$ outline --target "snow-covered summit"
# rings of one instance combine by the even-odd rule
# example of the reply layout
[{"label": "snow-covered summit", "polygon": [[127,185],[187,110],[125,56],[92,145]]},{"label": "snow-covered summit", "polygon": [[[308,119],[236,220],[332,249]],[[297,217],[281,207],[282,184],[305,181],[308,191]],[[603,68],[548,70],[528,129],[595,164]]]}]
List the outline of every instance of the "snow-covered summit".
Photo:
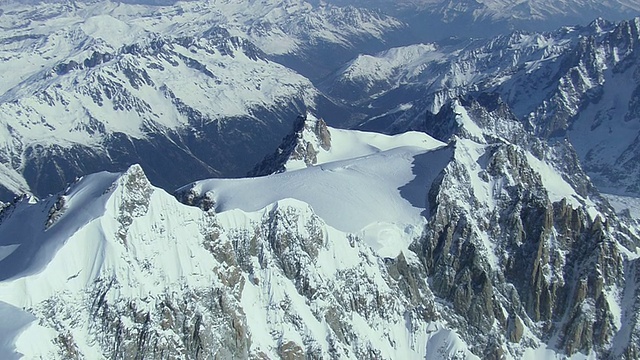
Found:
[{"label": "snow-covered summit", "polygon": [[[419,232],[423,223],[422,214],[425,210],[429,179],[435,178],[451,153],[445,148],[445,144],[423,133],[414,132],[395,136],[331,128],[311,114],[299,118],[293,133],[285,138],[282,145],[273,156],[263,162],[262,168],[266,170],[275,168],[281,171],[266,171],[270,176],[241,179],[213,179],[200,181],[177,190],[180,198],[187,199],[206,198],[209,207],[220,213],[238,208],[244,211],[255,211],[279,200],[293,198],[307,203],[331,226],[344,232],[361,233],[377,248],[395,257],[401,249],[406,247]],[[414,169],[417,158],[424,156],[433,160],[432,168]],[[412,183],[417,175],[424,181],[419,184]],[[281,160],[274,168],[270,159]]]},{"label": "snow-covered summit", "polygon": [[423,133],[415,132],[408,132],[393,136],[378,133],[339,129],[328,126],[325,121],[308,112],[305,116],[299,116],[291,133],[284,138],[281,144],[273,154],[267,156],[262,162],[258,164],[250,174],[252,176],[259,176],[300,169],[312,166],[369,156],[399,147],[415,147],[427,149],[431,149],[443,146],[445,144]]},{"label": "snow-covered summit", "polygon": [[[636,288],[634,277],[624,282],[625,269],[635,267],[637,238],[598,197],[580,187],[581,182],[568,176],[570,156],[559,161],[562,147],[541,142],[529,147],[499,136],[458,131],[446,145],[421,132],[394,136],[326,128],[320,120],[307,114],[299,131],[309,134],[330,134],[330,145],[316,164],[256,178],[203,180],[184,187],[176,194],[184,203],[150,184],[140,166],[133,166],[123,173],[99,173],[81,178],[66,191],[41,201],[28,197],[4,209],[0,217],[0,313],[16,321],[16,326],[0,326],[6,340],[0,351],[11,356],[64,358],[73,353],[89,357],[136,356],[219,356],[237,358],[256,356],[282,357],[293,352],[301,356],[355,358],[374,353],[385,359],[437,356],[473,359],[488,352],[509,358],[526,358],[631,353],[634,341],[611,340],[629,330],[625,324],[637,300],[622,301],[622,294]],[[467,118],[455,122],[463,130],[484,122],[472,105],[460,101],[452,110]],[[39,347],[27,347],[26,339],[36,336],[41,340]],[[588,182],[577,166],[572,176]]]},{"label": "snow-covered summit", "polygon": [[[452,342],[449,352],[474,357],[458,335],[439,321],[427,322],[402,310],[407,300],[396,296],[397,288],[372,249],[359,239],[330,227],[305,203],[291,199],[282,199],[254,212],[234,210],[216,214],[180,204],[173,197],[149,183],[140,167],[136,165],[122,174],[100,173],[82,178],[65,192],[41,202],[28,201],[16,203],[2,213],[0,244],[4,255],[0,262],[0,311],[5,319],[15,319],[15,326],[0,326],[4,340],[0,352],[3,357],[32,357],[65,358],[73,354],[96,358],[136,354],[154,357],[161,353],[180,357],[206,354],[237,358],[259,353],[278,358],[293,350],[325,357],[358,358],[361,352],[375,351],[385,358],[425,356]],[[385,342],[343,343],[342,331],[361,338],[391,338]],[[351,307],[344,291],[353,287],[352,297],[361,305]],[[410,331],[406,331],[407,315],[413,324]],[[387,334],[389,327],[405,330]],[[26,340],[38,337],[37,347]],[[377,300],[369,296],[375,293],[385,298]]]}]

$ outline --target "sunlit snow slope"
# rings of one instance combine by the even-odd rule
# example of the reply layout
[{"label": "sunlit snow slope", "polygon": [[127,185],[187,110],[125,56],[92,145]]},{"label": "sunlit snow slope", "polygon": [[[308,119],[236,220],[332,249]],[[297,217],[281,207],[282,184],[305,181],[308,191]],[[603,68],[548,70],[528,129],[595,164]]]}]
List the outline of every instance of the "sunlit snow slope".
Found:
[{"label": "sunlit snow slope", "polygon": [[[208,198],[215,202],[215,211],[222,212],[233,209],[255,211],[279,200],[293,198],[309,204],[318,215],[338,230],[354,233],[363,233],[370,245],[380,250],[380,255],[394,257],[421,232],[427,207],[427,194],[431,182],[438,174],[451,155],[445,144],[423,133],[411,132],[395,136],[330,128],[331,144],[329,150],[319,149],[316,166],[306,167],[302,160],[292,160],[286,163],[287,172],[264,177],[240,179],[212,179],[198,182],[180,189],[178,193],[191,192],[198,194],[208,194]],[[313,141],[313,135],[306,131],[302,133],[303,140]],[[314,123],[318,120],[309,114],[306,122]],[[419,168],[425,162],[429,163],[429,167]],[[421,179],[419,183],[414,182],[417,176]],[[418,166],[418,157],[422,158]]]}]

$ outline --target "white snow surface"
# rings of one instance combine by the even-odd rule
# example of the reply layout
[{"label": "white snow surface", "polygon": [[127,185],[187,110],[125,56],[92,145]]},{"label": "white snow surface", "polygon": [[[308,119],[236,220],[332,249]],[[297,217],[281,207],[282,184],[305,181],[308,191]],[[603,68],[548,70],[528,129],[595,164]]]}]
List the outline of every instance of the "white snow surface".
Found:
[{"label": "white snow surface", "polygon": [[634,220],[640,220],[640,198],[629,196],[624,196],[609,194],[603,194],[603,195],[617,212],[621,212],[629,209],[629,213]]},{"label": "white snow surface", "polygon": [[24,312],[17,308],[0,301],[0,323],[0,358],[8,360],[20,359],[22,354],[18,353],[16,350],[16,341],[19,336],[29,324],[36,320],[34,316]]},{"label": "white snow surface", "polygon": [[212,179],[200,181],[185,187],[177,192],[188,189],[198,194],[212,194],[216,211],[222,213],[235,209],[251,212],[283,199],[291,198],[306,202],[329,225],[341,231],[361,234],[380,256],[394,257],[419,235],[426,220],[422,214],[427,207],[426,200],[430,184],[411,184],[416,176],[434,178],[443,169],[437,166],[423,168],[415,165],[417,157],[429,153],[433,156],[447,156],[448,152],[441,150],[445,144],[423,133],[413,132],[395,136],[330,128],[332,146],[330,151],[320,150],[317,166],[304,167],[264,177],[239,179]]},{"label": "white snow surface", "polygon": [[[391,136],[379,133],[340,129],[328,127],[330,135],[330,149],[324,149],[319,138],[313,131],[319,120],[313,113],[307,112],[305,125],[300,136],[303,141],[312,145],[317,152],[315,165],[319,165],[339,161],[356,159],[369,156],[400,147],[418,147],[428,149],[433,149],[444,146],[446,144],[422,132],[410,131]],[[306,168],[307,164],[302,160],[289,159],[285,164],[285,169],[288,171]]]}]

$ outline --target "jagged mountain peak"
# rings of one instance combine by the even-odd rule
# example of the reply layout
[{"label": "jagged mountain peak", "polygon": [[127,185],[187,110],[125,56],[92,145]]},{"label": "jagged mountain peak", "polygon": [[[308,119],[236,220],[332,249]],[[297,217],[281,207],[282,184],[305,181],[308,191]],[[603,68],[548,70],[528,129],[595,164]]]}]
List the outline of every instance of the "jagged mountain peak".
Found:
[{"label": "jagged mountain peak", "polygon": [[363,132],[340,129],[329,127],[322,119],[318,119],[313,115],[299,116],[293,131],[285,137],[276,152],[268,156],[253,169],[251,176],[258,176],[305,168],[310,166],[342,161],[383,152],[398,147],[412,147],[433,148],[442,146],[445,144],[424,133],[412,131],[393,136],[369,132]]},{"label": "jagged mountain peak", "polygon": [[[65,193],[64,214],[38,237],[44,246],[38,249],[52,258],[36,273],[24,272],[0,283],[0,295],[4,318],[29,318],[24,327],[5,334],[10,343],[0,348],[2,354],[56,358],[77,354],[131,354],[160,353],[178,356],[222,355],[237,358],[263,354],[277,358],[291,352],[350,358],[372,351],[386,358],[401,356],[424,356],[425,352],[436,353],[444,343],[454,342],[449,352],[471,355],[463,341],[451,330],[436,322],[428,324],[418,313],[399,311],[407,301],[394,295],[396,286],[370,248],[357,238],[328,227],[307,204],[297,200],[283,199],[253,213],[246,213],[238,210],[213,214],[180,204],[161,190],[149,186],[140,167],[134,166],[122,174],[95,174],[81,179]],[[394,332],[390,341],[358,343],[344,339],[371,336],[385,340],[385,324],[403,329],[408,317],[428,347],[414,346],[414,336],[406,332]],[[2,249],[14,251],[0,261],[3,265],[29,244],[12,244],[2,231]],[[24,338],[41,333],[39,347],[24,347]],[[22,221],[14,216],[4,217],[0,226],[4,230]],[[21,298],[15,288],[37,289],[29,299]],[[79,217],[74,213],[102,209],[98,216]],[[354,324],[339,314],[348,313],[362,321]],[[46,317],[46,321],[37,323],[27,314]],[[345,287],[353,288],[352,297],[344,296]],[[55,329],[67,328],[72,323],[77,324],[57,335]],[[375,288],[380,299],[370,298]],[[171,224],[180,224],[178,234]],[[33,205],[48,207],[48,202]],[[58,242],[55,247],[45,245]]]},{"label": "jagged mountain peak", "polygon": [[[50,258],[40,272],[15,274],[0,283],[0,300],[14,307],[10,314],[29,314],[48,319],[37,326],[47,329],[70,329],[64,340],[42,340],[48,345],[25,354],[51,354],[68,348],[83,354],[146,353],[160,350],[184,357],[194,352],[242,357],[257,354],[279,357],[289,352],[355,359],[371,350],[382,358],[444,356],[475,358],[475,354],[513,358],[604,353],[610,350],[609,342],[621,328],[622,312],[633,306],[616,297],[628,286],[620,281],[623,259],[632,259],[638,239],[629,231],[624,236],[614,214],[606,213],[598,199],[581,193],[554,163],[555,148],[541,141],[537,152],[504,138],[454,135],[448,145],[420,133],[392,136],[328,128],[334,158],[280,174],[248,179],[212,179],[190,184],[177,193],[186,206],[150,184],[139,165],[118,174],[103,173],[84,177],[59,196],[31,204],[18,205],[0,221],[2,250],[11,252],[0,263],[2,269],[30,247],[25,243],[14,243],[5,235],[19,232],[30,215],[41,218],[42,228],[31,229],[42,244],[59,244],[41,248]],[[321,121],[310,115],[298,121],[295,133],[323,134]],[[16,287],[45,286],[46,290],[27,300],[13,294]],[[196,198],[205,195],[209,207],[199,210]],[[362,343],[348,340],[367,337],[380,337],[380,341]],[[476,125],[485,120],[472,118],[483,113],[478,110],[466,113]],[[26,336],[39,329],[34,325],[12,336]],[[51,311],[63,300],[66,311]],[[84,327],[69,328],[71,321],[80,321]],[[500,113],[500,102],[486,113]],[[349,155],[335,151],[350,145]],[[442,354],[444,343],[456,345]],[[626,345],[612,349],[623,354]],[[60,285],[68,290],[55,296]]]},{"label": "jagged mountain peak", "polygon": [[[38,272],[22,272],[0,281],[0,300],[8,304],[0,309],[13,318],[35,316],[41,322],[10,333],[14,350],[30,356],[66,357],[68,350],[80,354],[173,354],[177,356],[281,357],[291,353],[321,357],[360,358],[369,353],[381,358],[465,357],[530,358],[633,352],[633,343],[610,344],[621,331],[635,302],[622,301],[619,295],[636,285],[621,281],[625,261],[636,259],[637,236],[623,230],[615,215],[604,212],[599,199],[583,193],[566,176],[568,167],[553,164],[561,151],[543,140],[528,146],[495,136],[474,137],[462,131],[446,144],[418,132],[393,136],[325,127],[316,117],[299,119],[294,133],[331,134],[331,147],[316,165],[262,177],[241,179],[211,179],[190,184],[177,192],[186,205],[149,183],[139,165],[119,174],[103,173],[84,177],[62,194],[33,204],[21,203],[0,222],[1,269],[34,247],[14,241],[33,231],[40,244],[48,259]],[[458,107],[487,105],[486,113],[501,113],[502,105],[495,99],[455,103]],[[47,332],[39,348],[25,348],[21,339],[39,332]],[[474,117],[484,112],[467,110],[467,116],[477,125],[486,120]],[[17,288],[40,289],[24,299]],[[43,227],[24,228],[28,220]],[[204,195],[208,208],[194,199]],[[570,156],[561,162],[578,162]]]},{"label": "jagged mountain peak", "polygon": [[294,123],[292,132],[284,138],[280,146],[275,153],[267,157],[252,170],[249,174],[251,176],[258,176],[281,172],[316,165],[318,162],[318,156],[319,152],[327,152],[331,150],[331,133],[324,120],[317,118],[309,112],[304,115],[299,115]]},{"label": "jagged mountain peak", "polygon": [[525,146],[533,140],[526,127],[517,117],[506,102],[496,93],[480,93],[460,96],[444,103],[436,114],[427,113],[424,120],[417,121],[410,126],[428,133],[442,141],[447,141],[453,136],[472,140],[479,143],[491,143],[501,141]]},{"label": "jagged mountain peak", "polygon": [[[3,257],[3,261],[0,265],[0,275],[4,280],[19,278],[41,272],[50,265],[57,253],[74,234],[83,226],[105,215],[110,203],[129,202],[131,214],[140,214],[145,203],[149,202],[153,188],[139,165],[133,165],[123,173],[114,173],[104,172],[88,175],[78,179],[63,192],[48,197],[42,200],[21,198],[2,210],[0,225],[3,229],[2,246],[16,247]],[[22,227],[27,218],[31,225],[26,229]],[[90,262],[92,254],[88,254]]]},{"label": "jagged mountain peak", "polygon": [[[525,131],[540,137],[570,140],[590,176],[603,191],[624,195],[637,193],[637,164],[631,155],[634,151],[638,132],[635,95],[637,86],[635,61],[639,43],[638,18],[611,24],[599,18],[587,26],[564,27],[555,31],[542,33],[518,31],[488,39],[442,45],[405,63],[388,53],[372,54],[371,68],[357,68],[362,77],[349,76],[362,62],[350,63],[327,82],[330,94],[352,100],[352,89],[365,89],[352,103],[366,116],[359,128],[395,133],[411,130],[430,129],[436,137],[451,134],[455,126],[448,129],[434,129],[451,123],[453,119],[433,118],[455,99],[496,94],[512,113],[506,117],[518,119]],[[393,72],[374,71],[376,64],[393,64]],[[415,53],[410,46],[396,53]],[[503,131],[501,137],[511,139],[507,131]],[[486,132],[491,126],[479,126]]]}]

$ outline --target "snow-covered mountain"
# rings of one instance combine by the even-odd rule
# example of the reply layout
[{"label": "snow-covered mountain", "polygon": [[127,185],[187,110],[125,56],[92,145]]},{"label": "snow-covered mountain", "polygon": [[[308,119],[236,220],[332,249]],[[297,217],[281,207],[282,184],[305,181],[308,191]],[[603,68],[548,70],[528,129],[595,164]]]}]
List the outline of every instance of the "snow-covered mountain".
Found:
[{"label": "snow-covered mountain", "polygon": [[126,169],[131,163],[141,163],[154,183],[166,188],[173,188],[198,178],[243,175],[286,134],[293,119],[308,107],[334,109],[334,105],[322,97],[308,79],[273,59],[306,59],[306,54],[332,47],[352,56],[354,46],[383,41],[383,36],[402,27],[401,22],[368,10],[296,1],[283,2],[203,1],[178,2],[47,1],[26,3],[9,1],[0,4],[0,135],[1,199],[6,200],[19,193],[28,192],[43,196],[56,191],[78,176],[105,169],[115,171]]},{"label": "snow-covered mountain", "polygon": [[[209,1],[118,1],[86,0],[60,1],[44,0],[26,4],[16,1],[8,1],[2,7],[5,23],[14,35],[31,37],[50,32],[51,27],[64,27],[68,24],[90,22],[84,27],[96,32],[96,36],[124,43],[134,38],[139,31],[143,31],[178,37],[200,37],[210,29],[220,27],[226,29],[234,36],[249,40],[265,53],[281,60],[288,59],[301,65],[307,62],[307,70],[311,71],[312,54],[320,58],[315,60],[314,66],[322,66],[321,60],[327,62],[324,66],[330,69],[339,60],[345,61],[363,47],[385,44],[389,35],[404,28],[405,24],[394,18],[376,11],[350,6],[336,6],[324,2],[297,0],[277,1],[272,0],[256,1],[223,0]],[[134,27],[133,31],[122,32],[124,24],[114,28],[102,22],[111,18]],[[327,50],[332,50],[331,56],[322,52]]]},{"label": "snow-covered mountain", "polygon": [[[618,218],[589,182],[564,143],[550,144],[530,136],[509,138],[502,135],[527,133],[518,120],[497,110],[488,113],[496,126],[484,129],[488,117],[477,117],[471,105],[452,103],[451,139],[447,144],[419,132],[395,136],[333,129],[309,114],[283,144],[294,138],[316,153],[315,162],[302,162],[293,151],[284,172],[257,178],[204,180],[180,189],[176,198],[151,185],[137,164],[123,173],[99,173],[83,177],[60,194],[39,201],[26,196],[5,208],[0,215],[0,311],[6,321],[0,327],[5,340],[0,348],[3,357],[132,357],[335,358],[520,359],[605,357],[633,359],[638,350],[637,281],[638,235]],[[35,347],[29,339],[41,339]]]},{"label": "snow-covered mountain", "polygon": [[[0,3],[0,200],[22,192],[30,193],[0,206],[0,358],[68,358],[453,359],[637,359],[640,355],[640,227],[637,200],[623,195],[640,195],[637,44],[640,40],[640,19],[613,24],[599,19],[584,27],[565,27],[546,33],[515,32],[489,39],[460,39],[392,48],[374,55],[360,55],[314,86],[314,81],[348,57],[396,41],[420,21],[435,28],[444,24],[465,33],[489,22],[495,29],[587,16],[610,9],[618,15],[639,9],[635,2],[545,1],[416,1],[353,3],[321,1],[28,0]],[[358,121],[361,129],[378,129],[390,134],[333,128]],[[251,178],[218,178],[242,175],[250,170]],[[618,193],[603,197],[598,189]]]},{"label": "snow-covered mountain", "polygon": [[329,2],[340,5],[349,4],[382,10],[405,21],[417,36],[424,41],[436,41],[453,36],[466,37],[481,37],[492,36],[515,30],[549,31],[561,26],[570,25],[585,25],[599,17],[611,20],[623,20],[640,15],[640,1],[612,0],[603,1],[587,0],[532,0],[520,1],[498,0],[465,0],[461,1],[441,0],[402,0],[398,1],[382,0],[367,1],[363,0],[329,0]]},{"label": "snow-covered mountain", "polygon": [[433,131],[439,120],[434,116],[448,100],[469,94],[485,93],[487,98],[498,96],[529,129],[540,136],[570,139],[589,175],[601,189],[618,194],[640,194],[640,171],[636,159],[640,122],[637,115],[636,89],[640,84],[637,80],[636,69],[639,35],[639,22],[638,18],[616,24],[598,20],[586,27],[570,27],[547,33],[517,32],[491,39],[444,45],[437,44],[417,45],[392,49],[376,55],[362,55],[350,62],[322,85],[326,92],[336,97],[348,99],[345,103],[355,103],[363,114],[364,128],[379,129],[394,133],[409,129]]}]

